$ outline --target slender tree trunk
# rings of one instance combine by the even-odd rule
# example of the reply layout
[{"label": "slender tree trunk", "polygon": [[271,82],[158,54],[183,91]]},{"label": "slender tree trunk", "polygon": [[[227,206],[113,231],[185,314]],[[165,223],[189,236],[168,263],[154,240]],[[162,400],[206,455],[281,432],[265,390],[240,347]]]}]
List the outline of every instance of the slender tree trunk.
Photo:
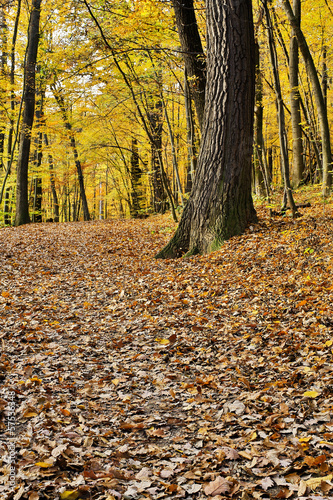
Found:
[{"label": "slender tree trunk", "polygon": [[260,66],[260,59],[259,44],[256,42],[255,47],[256,82],[255,103],[254,134],[254,182],[256,195],[260,196],[264,196],[265,192],[265,185],[262,165],[263,167],[263,147],[264,143],[263,134],[263,114],[262,91],[262,80]]},{"label": "slender tree trunk", "polygon": [[[48,160],[50,176],[50,182],[53,201],[53,216],[54,222],[59,222],[59,205],[57,193],[55,184],[54,165],[52,156],[49,152],[48,155]],[[44,142],[47,149],[49,147],[49,143],[47,134],[45,132],[44,137]]]},{"label": "slender tree trunk", "polygon": [[[294,188],[298,187],[303,179],[304,171],[305,169],[303,157],[302,131],[301,122],[301,108],[299,90],[299,52],[297,39],[293,28],[292,28],[290,44],[289,71],[289,76],[291,92],[290,97],[290,105],[292,128],[293,161],[292,176],[292,183]],[[300,0],[293,0],[293,8],[295,17],[299,27],[300,25],[301,13],[301,5]]]},{"label": "slender tree trunk", "polygon": [[16,202],[16,211],[15,224],[16,226],[30,222],[28,198],[28,172],[29,158],[31,143],[31,135],[34,117],[35,103],[35,78],[39,36],[39,28],[41,0],[32,0],[32,6],[29,24],[28,39],[28,43],[25,68],[24,71],[24,108],[21,128],[19,152],[17,167]]},{"label": "slender tree trunk", "polygon": [[62,95],[59,90],[57,90],[55,85],[51,85],[51,89],[53,93],[55,99],[61,111],[62,116],[65,128],[68,130],[70,140],[70,144],[73,152],[75,164],[77,171],[78,177],[83,210],[84,220],[89,222],[90,217],[86,195],[85,191],[83,174],[81,164],[78,153],[73,129],[71,124],[68,118],[67,109]]},{"label": "slender tree trunk", "polygon": [[174,9],[178,33],[186,69],[189,78],[189,82],[196,110],[200,129],[203,130],[204,111],[205,103],[206,69],[206,63],[199,32],[194,9],[193,0],[172,0]]},{"label": "slender tree trunk", "polygon": [[10,193],[12,188],[8,187],[5,192],[4,203],[4,224],[7,225],[11,225],[11,217],[10,198]]},{"label": "slender tree trunk", "polygon": [[322,141],[323,167],[323,193],[325,197],[328,193],[332,184],[332,162],[329,125],[328,121],[326,108],[323,94],[314,62],[305,38],[292,9],[289,0],[283,0],[282,4],[297,39],[299,47],[303,57],[308,75],[312,85],[320,125]]},{"label": "slender tree trunk", "polygon": [[[15,62],[16,44],[21,8],[21,0],[18,0],[18,4],[16,13],[10,55],[10,73],[9,77],[10,83],[10,119],[9,117],[10,124],[8,133],[7,150],[7,167],[0,194],[0,204],[1,204],[7,180],[11,172],[11,168],[14,155],[14,151],[17,140],[20,117],[21,113],[19,113],[17,124],[17,131],[13,146],[14,126],[14,122],[15,100],[16,98],[14,90],[15,76]],[[6,191],[4,207],[4,213],[5,223],[9,224],[11,220],[11,215],[8,210],[9,210],[10,192],[11,188],[7,188]]]},{"label": "slender tree trunk", "polygon": [[251,0],[206,0],[207,18],[207,79],[204,130],[202,138],[200,154],[192,191],[176,233],[168,244],[156,257],[161,258],[176,257],[185,254],[206,253],[218,249],[226,239],[243,232],[248,224],[257,220],[251,194],[251,183],[253,132],[255,70],[254,55],[254,38]]},{"label": "slender tree trunk", "polygon": [[132,139],[132,148],[130,164],[131,190],[130,216],[134,218],[140,214],[141,206],[140,201],[140,183],[142,172],[139,165],[138,142],[134,136]]},{"label": "slender tree trunk", "polygon": [[276,92],[276,98],[278,117],[279,134],[281,157],[281,164],[284,181],[284,186],[285,192],[283,204],[284,210],[287,199],[292,212],[294,218],[298,212],[293,198],[290,180],[288,148],[287,135],[285,125],[284,107],[283,102],[280,83],[278,63],[275,42],[273,36],[273,31],[270,14],[266,2],[264,5],[268,29],[268,36],[271,62],[273,71],[275,94]]},{"label": "slender tree trunk", "polygon": [[[170,206],[174,220],[177,221],[172,194],[164,167],[162,155],[163,112],[163,104],[160,98],[155,99],[153,95],[148,95],[148,103],[146,113],[148,120],[148,125],[146,122],[137,103],[137,108],[140,113],[141,119],[151,144],[151,150],[152,154],[151,159],[153,177],[152,181],[154,194],[154,210],[158,213],[163,213],[167,210],[169,201]],[[158,85],[162,84],[159,80]]]},{"label": "slender tree trunk", "polygon": [[327,47],[325,44],[323,48],[322,61],[322,82],[323,96],[326,109],[327,109],[327,102],[328,82],[327,59]]},{"label": "slender tree trunk", "polygon": [[42,179],[40,175],[40,169],[42,161],[43,153],[42,149],[43,139],[43,133],[41,129],[43,122],[43,111],[45,91],[43,87],[43,83],[41,81],[41,87],[37,93],[37,97],[39,98],[39,104],[37,107],[35,115],[36,121],[36,128],[38,132],[35,142],[34,168],[35,172],[34,183],[34,194],[33,209],[32,222],[42,222]]},{"label": "slender tree trunk", "polygon": [[[179,175],[178,164],[176,154],[176,149],[175,145],[173,132],[172,130],[166,105],[161,95],[161,97],[162,101],[166,120],[168,129],[170,142],[171,146],[172,162],[173,166],[173,170],[176,180],[177,192],[179,193],[181,201],[181,205],[184,206],[184,201],[183,192],[181,184]],[[174,192],[176,191],[175,189]]]},{"label": "slender tree trunk", "polygon": [[185,67],[184,78],[184,90],[185,110],[186,114],[187,134],[188,163],[187,170],[187,178],[186,182],[185,193],[190,193],[192,188],[195,172],[197,165],[197,154],[195,142],[195,132],[193,116],[191,95],[190,88],[188,84],[187,73]]},{"label": "slender tree trunk", "polygon": [[[0,39],[1,45],[0,68],[0,75],[3,83],[7,78],[7,33],[8,29],[6,21],[5,10],[5,6],[2,4],[0,7]],[[3,159],[4,151],[5,134],[6,124],[6,118],[5,107],[1,105],[0,114],[0,170],[4,170],[4,163]],[[2,83],[0,93],[1,102],[3,103],[6,102],[6,88]]]}]

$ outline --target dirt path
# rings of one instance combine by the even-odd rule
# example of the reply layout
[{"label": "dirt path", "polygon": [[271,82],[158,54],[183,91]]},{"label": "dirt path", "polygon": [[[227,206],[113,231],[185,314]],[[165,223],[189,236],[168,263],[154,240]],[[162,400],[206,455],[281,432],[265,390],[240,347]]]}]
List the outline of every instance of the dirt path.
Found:
[{"label": "dirt path", "polygon": [[[143,221],[120,221],[34,225],[0,230],[0,335],[2,350],[0,369],[2,426],[0,499],[131,499],[187,498],[204,499],[333,498],[333,445],[333,313],[332,208],[327,207],[324,216],[320,205],[307,209],[298,221],[264,219],[244,236],[228,241],[220,251],[205,257],[159,262],[152,258],[170,236],[175,225],[166,217],[156,217]],[[16,467],[9,479],[11,465]]]}]

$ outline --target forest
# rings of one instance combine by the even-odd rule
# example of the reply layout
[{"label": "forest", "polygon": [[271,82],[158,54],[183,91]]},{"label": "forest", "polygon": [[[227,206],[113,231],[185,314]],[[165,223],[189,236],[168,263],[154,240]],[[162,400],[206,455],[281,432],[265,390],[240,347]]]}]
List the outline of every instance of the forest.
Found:
[{"label": "forest", "polygon": [[332,117],[332,45],[333,5],[330,0],[159,0],[0,0],[0,500],[155,500],[159,499],[234,500],[333,500],[333,285],[333,217],[330,125]]},{"label": "forest", "polygon": [[[204,2],[186,1],[177,12],[177,2],[142,1],[75,1],[51,3],[2,0],[1,5],[1,40],[0,223],[5,226],[29,222],[68,221],[146,216],[171,210],[176,221],[189,197],[199,154],[203,123],[206,70],[206,26]],[[332,10],[326,0],[288,2],[253,2],[256,80],[254,137],[252,171],[252,193],[255,198],[265,197],[270,207],[272,191],[285,187],[286,194],[303,186],[322,183],[324,195],[331,183],[329,123],[332,115],[330,75],[331,58]],[[179,37],[177,26],[187,26],[182,16],[192,13],[195,30]],[[287,202],[281,200],[277,209]],[[296,24],[290,23],[290,14]]]}]

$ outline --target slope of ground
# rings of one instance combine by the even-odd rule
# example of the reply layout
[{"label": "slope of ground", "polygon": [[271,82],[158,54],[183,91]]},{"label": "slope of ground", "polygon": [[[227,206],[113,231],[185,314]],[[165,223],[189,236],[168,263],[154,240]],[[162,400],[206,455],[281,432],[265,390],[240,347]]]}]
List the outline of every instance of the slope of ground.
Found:
[{"label": "slope of ground", "polygon": [[2,430],[0,492],[1,499],[158,499],[179,498],[208,499],[333,498],[333,359],[333,279],[333,208],[318,202],[302,210],[302,217],[294,221],[287,217],[270,219],[261,211],[259,224],[250,228],[245,235],[230,239],[219,252],[189,259],[157,261],[152,257],[168,240],[175,226],[168,217],[153,217],[147,220],[33,225],[0,230],[0,335],[2,348],[0,366]]}]

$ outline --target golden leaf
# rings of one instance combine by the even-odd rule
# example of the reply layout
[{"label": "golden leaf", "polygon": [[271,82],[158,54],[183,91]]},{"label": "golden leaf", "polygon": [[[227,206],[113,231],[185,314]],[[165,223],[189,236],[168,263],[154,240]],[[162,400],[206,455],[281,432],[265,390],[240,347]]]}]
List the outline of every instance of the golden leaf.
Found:
[{"label": "golden leaf", "polygon": [[312,438],[312,436],[307,436],[309,437],[300,438],[299,441],[299,442],[303,443],[302,442],[308,443]]},{"label": "golden leaf", "polygon": [[64,492],[60,494],[60,499],[63,500],[75,500],[79,497],[80,493],[78,491],[74,490],[70,491],[64,491]]},{"label": "golden leaf", "polygon": [[319,393],[315,391],[307,391],[303,393],[303,395],[304,397],[315,398],[319,395]]},{"label": "golden leaf", "polygon": [[324,481],[331,481],[332,477],[333,479],[333,474],[330,474],[330,475],[323,477],[312,478],[306,481],[307,486],[311,488],[313,490],[320,486],[323,480]]},{"label": "golden leaf", "polygon": [[163,345],[166,345],[170,343],[171,342],[167,339],[164,339],[156,338],[155,341]]}]

